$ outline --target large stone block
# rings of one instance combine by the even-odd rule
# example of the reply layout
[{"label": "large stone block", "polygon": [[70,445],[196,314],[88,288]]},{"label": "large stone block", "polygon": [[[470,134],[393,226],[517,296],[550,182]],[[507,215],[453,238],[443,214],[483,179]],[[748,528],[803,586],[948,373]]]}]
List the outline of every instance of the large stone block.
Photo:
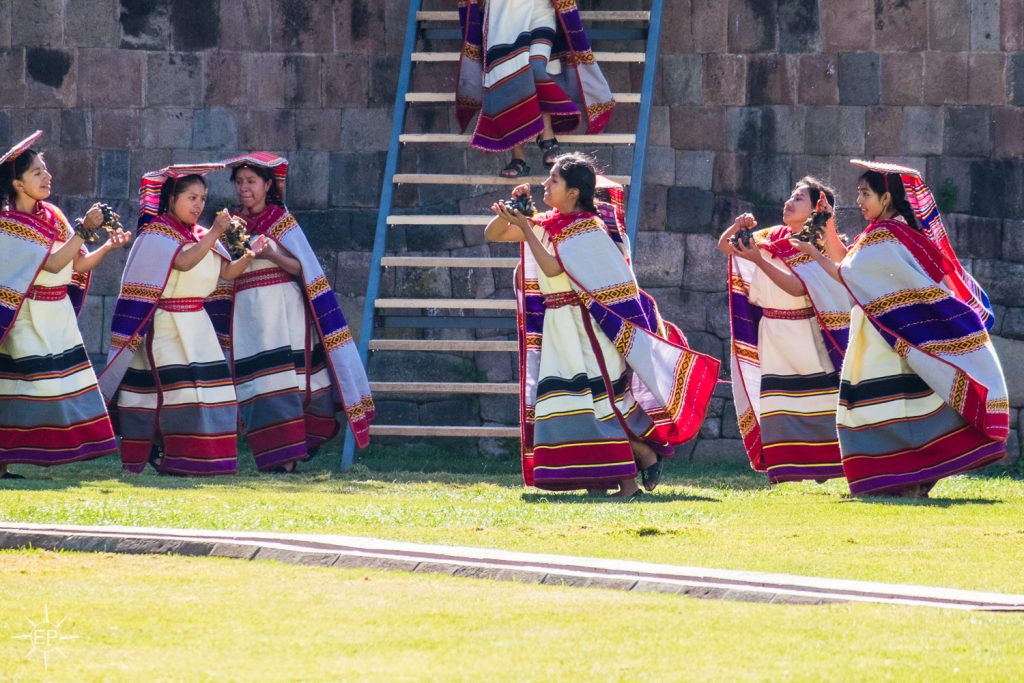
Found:
[{"label": "large stone block", "polygon": [[54,177],[53,185],[56,191],[65,196],[95,197],[96,185],[96,153],[91,149],[81,149],[61,148],[58,153],[49,154],[46,159],[48,168]]},{"label": "large stone block", "polygon": [[885,105],[920,105],[924,100],[925,83],[924,78],[924,55],[920,53],[886,53],[881,55],[881,85],[880,102]]},{"label": "large stone block", "polygon": [[0,106],[14,107],[20,109],[25,107],[25,50],[21,48],[15,49],[0,49],[0,72],[6,75],[5,87],[0,90]]},{"label": "large stone block", "polygon": [[329,191],[331,174],[330,155],[325,152],[296,152],[290,156],[288,191],[288,204],[301,208],[322,208],[328,206]]},{"label": "large stone block", "polygon": [[865,109],[860,107],[817,107],[807,110],[805,129],[805,151],[810,154],[820,155],[829,154],[863,154],[865,139]]},{"label": "large stone block", "polygon": [[[501,277],[508,275],[508,271],[488,268],[452,268],[450,275],[452,296],[456,298],[483,299],[492,297],[496,291],[495,282],[496,272]],[[455,257],[486,257],[490,255],[490,251],[487,245],[478,245],[451,250],[451,255]]]},{"label": "large stone block", "polygon": [[763,153],[749,155],[750,169],[750,185],[747,189],[751,196],[757,197],[759,202],[784,202],[791,195],[791,156]]},{"label": "large stone block", "polygon": [[997,218],[984,218],[964,215],[957,222],[957,252],[960,257],[981,258],[1001,258],[1003,240],[1002,231],[1002,220]]},{"label": "large stone block", "polygon": [[211,49],[218,46],[220,34],[220,14],[219,10],[220,0],[175,0],[169,4],[170,12],[169,17],[171,28],[171,44],[175,49],[189,51]]},{"label": "large stone block", "polygon": [[[1009,306],[1019,306],[1021,302],[1021,282],[1024,282],[1024,265],[989,259],[976,259],[971,270],[975,277],[985,290],[993,303]],[[1024,375],[1024,367],[1020,370]],[[1024,401],[1024,394],[1020,397]]]},{"label": "large stone block", "polygon": [[149,53],[147,63],[146,105],[153,106],[193,107],[203,102],[204,93],[203,84],[202,61],[199,55],[192,53],[166,52],[162,53]]},{"label": "large stone block", "polygon": [[443,353],[402,352],[375,353],[370,357],[369,368],[370,375],[379,381],[398,381],[441,382],[464,381],[477,376],[478,372],[472,360],[451,354]]},{"label": "large stone block", "polygon": [[7,48],[11,46],[12,39],[11,32],[11,25],[12,3],[0,3],[0,48]]},{"label": "large stone block", "polygon": [[58,49],[38,47],[29,47],[25,54],[25,93],[26,101],[36,108],[45,107],[73,107],[76,100],[77,68],[73,53]]},{"label": "large stone block", "polygon": [[60,47],[64,40],[65,17],[64,0],[7,0],[13,7],[10,15],[12,44],[36,47]]},{"label": "large stone block", "polygon": [[970,211],[976,215],[1016,218],[1024,213],[1024,180],[1019,160],[1004,160],[982,159],[972,161],[970,166],[971,188],[971,198]]},{"label": "large stone block", "polygon": [[103,301],[101,297],[93,295],[88,295],[85,300],[78,318],[78,324],[81,331],[84,345],[87,352],[92,355],[101,353],[102,341],[104,336],[103,317]]},{"label": "large stone block", "polygon": [[725,291],[727,282],[724,275],[725,257],[717,247],[717,236],[706,234],[686,234],[685,239],[685,266],[683,274],[683,287],[687,290],[702,292],[714,292]]},{"label": "large stone block", "polygon": [[740,439],[716,438],[718,439],[700,439],[697,443],[691,459],[694,464],[705,465],[720,465],[724,464],[733,465],[744,464],[749,462]]},{"label": "large stone block", "polygon": [[338,53],[321,57],[323,80],[323,106],[334,108],[363,107],[367,104],[370,79],[369,63],[366,54]]},{"label": "large stone block", "polygon": [[645,181],[651,184],[667,186],[675,185],[676,180],[675,174],[676,160],[676,153],[671,147],[656,147],[650,146],[647,151],[645,162]]},{"label": "large stone block", "polygon": [[365,252],[359,251],[338,251],[335,260],[336,265],[334,281],[334,291],[343,296],[358,296],[365,293],[370,270],[370,260]]},{"label": "large stone block", "polygon": [[634,247],[634,267],[640,287],[679,287],[682,283],[682,267],[685,261],[686,248],[684,235],[666,232],[649,232],[640,234]]},{"label": "large stone block", "polygon": [[1024,0],[1002,0],[1000,4],[1001,46],[1004,51],[1010,52],[1024,50]]},{"label": "large stone block", "polygon": [[1003,227],[1003,237],[1004,241],[1002,251],[1002,259],[1012,261],[1018,263],[1024,263],[1024,220],[1006,220]]},{"label": "large stone block", "polygon": [[978,105],[993,106],[1005,104],[1007,100],[1006,75],[1006,56],[1001,53],[979,53],[970,55],[969,64],[968,103]]},{"label": "large stone block", "polygon": [[805,108],[790,106],[769,106],[762,110],[761,122],[763,130],[764,151],[776,153],[799,153],[804,151],[805,137]]},{"label": "large stone block", "polygon": [[[335,28],[337,48],[355,52],[372,53],[380,51],[382,40],[388,27],[388,8],[385,2],[365,2],[365,0],[333,0]],[[392,17],[404,27],[407,9],[403,8],[402,12],[395,12]],[[326,5],[326,0],[316,0]]]},{"label": "large stone block", "polygon": [[130,154],[128,149],[122,150],[107,150],[99,151],[98,186],[97,190],[100,197],[104,199],[119,198],[128,198],[133,183],[129,175],[130,169]]},{"label": "large stone block", "polygon": [[311,52],[328,52],[334,49],[333,9],[331,3],[320,0],[279,0],[271,4],[271,47],[274,51]]},{"label": "large stone block", "polygon": [[[687,335],[698,332],[706,331],[705,299],[710,295],[704,292],[694,292],[682,290],[677,287],[669,288],[651,288],[646,290],[657,302],[660,313],[664,319],[675,324]],[[681,260],[678,267],[682,268],[683,264]]]},{"label": "large stone block", "polygon": [[764,139],[764,132],[762,124],[762,117],[763,107],[729,107],[726,111],[726,149],[733,151],[745,151],[750,152],[764,150],[766,146]]},{"label": "large stone block", "polygon": [[869,50],[874,46],[874,10],[875,0],[821,0],[820,7],[824,50],[830,52]]},{"label": "large stone block", "polygon": [[706,316],[706,329],[720,338],[727,339],[731,336],[730,306],[727,292],[717,292],[703,297],[703,304]]},{"label": "large stone block", "polygon": [[189,108],[168,108],[147,108],[142,111],[142,142],[145,147],[154,148],[191,147],[193,142],[193,110]]},{"label": "large stone block", "polygon": [[1003,314],[997,322],[999,326],[999,335],[1009,339],[1024,340],[1024,308],[1005,308]]},{"label": "large stone block", "polygon": [[798,103],[806,105],[834,105],[838,103],[838,86],[836,58],[832,55],[822,54],[802,55],[799,59],[799,70]]},{"label": "large stone block", "polygon": [[298,107],[315,107],[321,104],[321,57],[314,55],[286,54],[254,54],[246,56],[246,69],[251,90],[251,101],[259,102],[262,106],[287,108]]},{"label": "large stone block", "polygon": [[376,207],[379,200],[381,176],[383,172],[384,160],[384,153],[338,153],[330,155],[330,187],[329,200],[332,205],[347,206],[369,206]]},{"label": "large stone block", "polygon": [[271,8],[272,0],[233,0],[220,4],[220,19],[221,34],[219,47],[223,50],[264,52],[270,49],[271,33]]},{"label": "large stone block", "polygon": [[948,155],[963,156],[988,156],[992,149],[992,143],[991,124],[989,110],[984,107],[950,107],[945,110],[944,137],[943,152]]},{"label": "large stone block", "polygon": [[816,52],[820,46],[819,27],[820,20],[819,15],[818,0],[791,0],[778,3],[778,11],[779,51],[787,53],[799,53]]},{"label": "large stone block", "polygon": [[691,0],[680,0],[666,5],[662,15],[662,27],[661,43],[659,47],[661,54],[694,53],[693,34],[692,9]]},{"label": "large stone block", "polygon": [[746,101],[746,60],[743,56],[727,54],[709,54],[704,56],[703,75],[702,83],[703,89],[703,102],[710,104],[733,105],[743,105]]},{"label": "large stone block", "polygon": [[79,106],[110,108],[136,107],[143,105],[143,78],[146,68],[146,57],[144,53],[125,50],[102,48],[80,48],[78,52],[77,83],[77,101]]},{"label": "large stone block", "polygon": [[92,112],[88,110],[65,109],[60,112],[61,119],[60,134],[60,142],[61,146],[78,147],[87,147],[91,145],[92,122]]},{"label": "large stone block", "polygon": [[[242,54],[238,53],[216,52],[203,53],[205,79],[204,98],[203,103],[207,106],[236,106],[246,103],[248,96],[245,79],[245,73]],[[256,79],[263,78],[263,74],[253,72],[250,77]]]},{"label": "large stone block", "polygon": [[678,55],[670,54],[663,57],[662,76],[662,82],[664,102],[669,105],[694,105],[702,103],[703,93],[703,58],[699,55]]},{"label": "large stone block", "polygon": [[791,58],[781,54],[754,55],[748,59],[747,70],[747,97],[749,105],[780,104],[790,104],[794,102],[793,76],[799,63],[796,57]]},{"label": "large stone block", "polygon": [[514,425],[519,422],[519,405],[518,398],[514,396],[506,396],[484,395],[479,397],[480,416],[485,423],[509,424]]},{"label": "large stone block", "polygon": [[713,227],[712,222],[714,203],[714,195],[711,191],[692,187],[679,186],[668,188],[667,229],[672,232],[685,233],[704,233]]},{"label": "large stone block", "polygon": [[708,190],[712,188],[715,154],[711,152],[701,151],[680,151],[675,154],[675,180],[678,185]]},{"label": "large stone block", "polygon": [[927,85],[924,91],[924,104],[936,105],[960,104],[967,101],[968,95],[969,62],[967,53],[926,52],[924,56],[925,62],[924,81]]},{"label": "large stone block", "polygon": [[90,297],[115,297],[119,294],[121,280],[129,249],[115,249],[108,253],[98,267],[93,271],[89,289]]},{"label": "large stone block", "polygon": [[170,8],[167,2],[122,2],[118,17],[121,27],[121,40],[120,47],[130,49],[166,50],[170,43],[171,31]]},{"label": "large stone block", "polygon": [[252,149],[291,150],[296,148],[296,113],[304,110],[288,109],[248,109],[241,120],[239,134],[240,140],[239,144],[244,149]]},{"label": "large stone block", "polygon": [[1006,381],[1011,407],[1016,408],[1024,407],[1024,341],[1008,339],[998,336],[993,336],[992,339],[999,357]]},{"label": "large stone block", "polygon": [[720,107],[672,107],[671,112],[671,130],[672,146],[678,150],[714,150],[721,149],[725,132],[724,109]]},{"label": "large stone block", "polygon": [[729,0],[729,19],[728,42],[730,52],[741,53],[757,53],[774,51],[776,47],[777,25],[776,8],[777,2],[753,2],[749,0]]},{"label": "large stone block", "polygon": [[236,117],[239,112],[233,109],[216,107],[196,110],[193,123],[193,144],[196,149],[218,150],[233,149],[239,147],[239,140],[238,125]]},{"label": "large stone block", "polygon": [[342,122],[341,139],[343,150],[354,152],[366,152],[387,151],[391,129],[391,109],[370,109],[350,108],[344,110],[341,115]]},{"label": "large stone block", "polygon": [[904,114],[901,150],[910,154],[941,154],[943,149],[945,118],[943,110],[937,107],[907,107],[903,110]]},{"label": "large stone block", "polygon": [[992,153],[995,158],[1010,158],[1024,156],[1024,109],[1017,107],[998,107],[990,109],[992,121],[993,148]]},{"label": "large stone block", "polygon": [[929,0],[928,5],[929,37],[929,48],[933,50],[939,50],[947,52],[960,52],[969,50],[971,34],[971,0]]},{"label": "large stone block", "polygon": [[974,51],[996,51],[1000,49],[1000,8],[1001,0],[971,0],[970,17],[971,44],[970,48]]},{"label": "large stone block", "polygon": [[730,3],[722,0],[692,0],[692,26],[696,27],[693,33],[694,50],[700,53],[725,53],[729,51],[728,44],[730,16]]},{"label": "large stone block", "polygon": [[928,0],[874,0],[875,44],[877,49],[884,50],[890,49],[902,52],[912,52],[926,49],[928,41],[928,19],[927,10]]},{"label": "large stone block", "polygon": [[869,155],[887,155],[902,148],[901,142],[903,127],[903,112],[900,108],[880,106],[868,108],[865,113],[865,152]]},{"label": "large stone block", "polygon": [[878,54],[872,53],[843,53],[838,56],[838,74],[839,104],[844,105],[877,105],[880,101],[880,59]]},{"label": "large stone block", "polygon": [[141,133],[140,110],[126,109],[95,109],[92,115],[92,143],[99,148],[135,148],[141,144]]},{"label": "large stone block", "polygon": [[713,182],[712,189],[718,193],[734,193],[738,192],[747,185],[748,167],[745,154],[738,153],[718,152],[715,156]]},{"label": "large stone block", "polygon": [[299,149],[312,150],[330,150],[337,149],[341,139],[342,117],[337,110],[329,109],[300,109],[295,112],[296,118],[295,124],[296,142]]}]

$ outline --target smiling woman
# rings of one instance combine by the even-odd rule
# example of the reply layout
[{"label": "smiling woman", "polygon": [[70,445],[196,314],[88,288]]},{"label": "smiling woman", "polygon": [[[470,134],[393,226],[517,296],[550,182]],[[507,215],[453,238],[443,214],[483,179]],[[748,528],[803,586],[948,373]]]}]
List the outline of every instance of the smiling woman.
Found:
[{"label": "smiling woman", "polygon": [[0,264],[0,478],[16,478],[7,469],[8,464],[21,463],[49,466],[98,457],[116,451],[112,427],[97,386],[96,377],[83,345],[76,318],[89,283],[89,273],[111,249],[126,245],[131,235],[114,229],[108,241],[90,254],[83,245],[104,222],[101,206],[95,204],[74,229],[56,206],[47,202],[53,181],[42,154],[31,147],[43,134],[40,130],[0,157],[0,247],[5,255]]}]

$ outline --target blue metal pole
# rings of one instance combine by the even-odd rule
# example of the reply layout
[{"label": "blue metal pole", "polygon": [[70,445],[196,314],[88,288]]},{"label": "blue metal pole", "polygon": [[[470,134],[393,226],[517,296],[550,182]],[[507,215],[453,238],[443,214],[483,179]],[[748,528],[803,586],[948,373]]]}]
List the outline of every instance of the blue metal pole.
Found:
[{"label": "blue metal pole", "polygon": [[[359,356],[365,368],[368,364],[368,349],[373,330],[376,300],[379,294],[381,274],[381,261],[385,251],[387,238],[387,218],[391,212],[394,190],[393,178],[396,172],[400,146],[399,138],[404,128],[406,109],[405,97],[411,80],[412,61],[411,56],[415,47],[418,25],[417,16],[422,0],[410,0],[402,58],[396,92],[391,132],[384,174],[367,287],[358,346]],[[342,452],[341,471],[348,471],[353,466],[355,451],[355,440],[351,430],[347,428]]]},{"label": "blue metal pole", "polygon": [[635,249],[636,238],[641,214],[644,172],[649,133],[650,118],[652,109],[661,30],[660,22],[663,11],[663,0],[652,0],[648,32],[644,74],[642,83],[640,108],[638,119],[626,218],[627,232],[631,244],[631,248]]}]

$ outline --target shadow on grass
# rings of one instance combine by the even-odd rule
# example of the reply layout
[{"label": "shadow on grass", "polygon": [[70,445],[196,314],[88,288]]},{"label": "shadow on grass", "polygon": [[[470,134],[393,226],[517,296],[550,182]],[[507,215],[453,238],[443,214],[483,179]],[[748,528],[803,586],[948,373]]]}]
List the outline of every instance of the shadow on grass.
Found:
[{"label": "shadow on grass", "polygon": [[556,504],[582,505],[606,504],[611,503],[640,505],[654,503],[666,503],[683,501],[692,502],[720,502],[720,499],[711,497],[672,492],[665,492],[645,493],[636,499],[628,500],[611,496],[593,495],[581,495],[576,492],[561,492],[539,493],[526,492],[521,495],[523,502],[531,504],[551,503]]},{"label": "shadow on grass", "polygon": [[1005,502],[997,499],[977,498],[905,498],[880,496],[876,499],[851,497],[842,499],[840,503],[857,503],[876,506],[882,505],[889,506],[926,507],[933,508],[947,508],[968,505],[991,505],[1000,504]]}]

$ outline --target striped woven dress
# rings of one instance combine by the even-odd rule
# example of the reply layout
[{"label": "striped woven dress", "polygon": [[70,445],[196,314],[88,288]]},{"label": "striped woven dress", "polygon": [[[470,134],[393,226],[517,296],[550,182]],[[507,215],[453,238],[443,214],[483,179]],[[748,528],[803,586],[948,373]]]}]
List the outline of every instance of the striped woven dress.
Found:
[{"label": "striped woven dress", "polygon": [[0,421],[0,465],[19,463],[48,466],[90,459],[117,451],[113,430],[76,319],[88,285],[88,277],[73,271],[73,260],[55,274],[42,269],[45,259],[71,239],[71,228],[59,208],[41,201],[33,215],[13,210],[0,212],[0,242],[4,256],[0,265]]}]

